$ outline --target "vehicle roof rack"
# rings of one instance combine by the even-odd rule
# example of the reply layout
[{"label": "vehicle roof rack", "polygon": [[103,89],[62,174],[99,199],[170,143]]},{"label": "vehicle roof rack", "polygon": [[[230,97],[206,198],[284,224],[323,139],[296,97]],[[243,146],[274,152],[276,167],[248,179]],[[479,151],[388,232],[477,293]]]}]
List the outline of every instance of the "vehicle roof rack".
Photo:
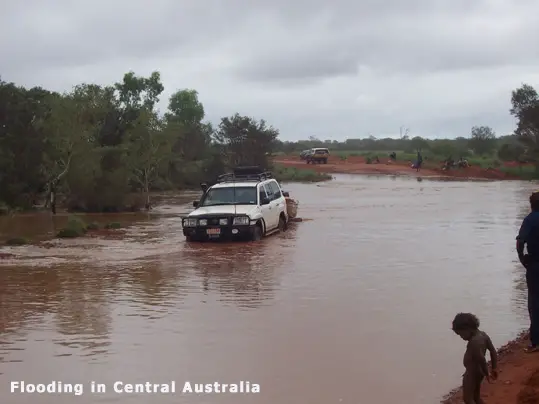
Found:
[{"label": "vehicle roof rack", "polygon": [[271,172],[262,170],[259,166],[239,166],[234,169],[232,173],[228,173],[220,175],[217,180],[218,183],[238,181],[251,181],[260,182],[269,179],[274,178]]}]

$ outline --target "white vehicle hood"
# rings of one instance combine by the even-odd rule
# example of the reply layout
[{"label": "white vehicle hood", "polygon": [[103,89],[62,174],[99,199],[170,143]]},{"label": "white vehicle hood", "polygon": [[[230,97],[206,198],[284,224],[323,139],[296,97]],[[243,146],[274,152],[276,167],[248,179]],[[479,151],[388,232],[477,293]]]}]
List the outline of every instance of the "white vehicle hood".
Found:
[{"label": "white vehicle hood", "polygon": [[255,214],[255,213],[259,212],[259,207],[255,205],[219,205],[215,206],[201,207],[196,209],[187,216],[191,217],[207,215],[246,215],[250,216]]}]

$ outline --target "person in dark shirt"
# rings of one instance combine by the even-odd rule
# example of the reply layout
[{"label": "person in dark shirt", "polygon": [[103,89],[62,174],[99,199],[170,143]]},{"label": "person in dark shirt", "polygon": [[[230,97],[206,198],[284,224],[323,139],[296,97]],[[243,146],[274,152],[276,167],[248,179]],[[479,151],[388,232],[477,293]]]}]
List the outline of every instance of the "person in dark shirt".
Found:
[{"label": "person in dark shirt", "polygon": [[[530,320],[530,327],[529,331],[530,337],[530,344],[526,350],[528,352],[539,352],[539,191],[535,191],[529,198],[531,211],[524,219],[521,225],[519,233],[516,239],[516,246],[519,260],[526,270],[526,282],[528,290],[528,308]],[[527,254],[523,254],[525,245],[527,250]]]},{"label": "person in dark shirt", "polygon": [[422,165],[423,159],[421,152],[418,149],[417,154],[416,168],[417,172],[420,170]]}]

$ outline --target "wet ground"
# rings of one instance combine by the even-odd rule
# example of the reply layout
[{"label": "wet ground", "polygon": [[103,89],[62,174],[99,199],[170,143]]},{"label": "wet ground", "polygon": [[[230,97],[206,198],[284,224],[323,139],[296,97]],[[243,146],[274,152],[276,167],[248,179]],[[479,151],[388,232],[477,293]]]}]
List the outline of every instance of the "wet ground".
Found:
[{"label": "wet ground", "polygon": [[[167,196],[151,215],[93,216],[87,221],[120,221],[128,226],[125,236],[56,241],[43,247],[2,248],[1,252],[20,254],[25,258],[0,260],[0,403],[74,403],[74,395],[10,394],[10,381],[84,383],[84,394],[75,400],[80,403],[281,403],[426,404],[435,403],[461,380],[464,343],[450,331],[451,319],[459,311],[475,311],[498,347],[527,326],[522,270],[515,261],[514,238],[520,221],[527,211],[527,198],[534,185],[522,182],[419,182],[413,178],[375,177],[338,175],[334,181],[315,185],[290,184],[284,188],[300,201],[300,216],[311,220],[295,224],[287,233],[249,244],[185,244],[178,216],[189,210],[191,198]],[[142,395],[117,394],[112,391],[114,381],[166,383],[173,379],[179,392],[185,381],[200,383],[249,381],[260,385],[260,394]],[[0,232],[43,239],[60,227],[63,216],[53,220],[47,214],[0,219]],[[90,394],[90,381],[107,384],[107,393]]]},{"label": "wet ground", "polygon": [[[453,168],[449,170],[442,170],[440,163],[426,161],[420,171],[411,168],[412,161],[388,161],[387,158],[382,158],[379,163],[368,164],[365,157],[357,156],[350,156],[343,160],[340,156],[330,156],[328,160],[327,164],[308,164],[297,156],[279,156],[274,162],[285,167],[301,169],[307,169],[325,173],[358,174],[412,176],[416,177],[441,178],[448,178],[512,180],[519,179],[514,173],[512,174],[494,167],[484,168],[477,166],[472,166],[464,168]],[[518,167],[518,164],[512,163],[505,163],[505,167]]]}]

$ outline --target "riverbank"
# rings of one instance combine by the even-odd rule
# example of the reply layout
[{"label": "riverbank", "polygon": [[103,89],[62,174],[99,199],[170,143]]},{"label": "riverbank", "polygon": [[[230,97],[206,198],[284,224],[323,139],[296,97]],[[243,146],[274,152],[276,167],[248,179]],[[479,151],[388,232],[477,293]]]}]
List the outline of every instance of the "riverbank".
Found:
[{"label": "riverbank", "polygon": [[527,179],[526,175],[518,175],[518,169],[509,170],[492,168],[485,168],[474,166],[463,168],[444,170],[435,166],[427,164],[418,172],[410,167],[410,162],[406,161],[398,161],[389,163],[386,161],[376,164],[368,164],[365,158],[360,156],[351,156],[346,159],[342,159],[337,156],[330,156],[327,164],[307,165],[305,161],[301,160],[296,156],[280,156],[274,160],[274,163],[288,168],[307,169],[320,173],[331,174],[335,174],[339,173],[346,174],[357,174],[402,175],[418,177],[434,177],[443,178],[472,179],[503,180],[510,180]]},{"label": "riverbank", "polygon": [[316,169],[316,167],[309,167],[301,166],[303,167],[290,166],[276,162],[274,163],[273,174],[278,181],[283,182],[319,182],[333,179],[331,175]]},{"label": "riverbank", "polygon": [[[535,404],[539,403],[539,354],[527,354],[524,351],[529,341],[527,331],[514,340],[503,346],[498,350],[499,366],[498,364],[499,375],[498,380],[490,384],[485,381],[482,387],[482,398],[489,404]],[[460,386],[447,395],[441,402],[441,404],[462,404],[462,392]]]}]

